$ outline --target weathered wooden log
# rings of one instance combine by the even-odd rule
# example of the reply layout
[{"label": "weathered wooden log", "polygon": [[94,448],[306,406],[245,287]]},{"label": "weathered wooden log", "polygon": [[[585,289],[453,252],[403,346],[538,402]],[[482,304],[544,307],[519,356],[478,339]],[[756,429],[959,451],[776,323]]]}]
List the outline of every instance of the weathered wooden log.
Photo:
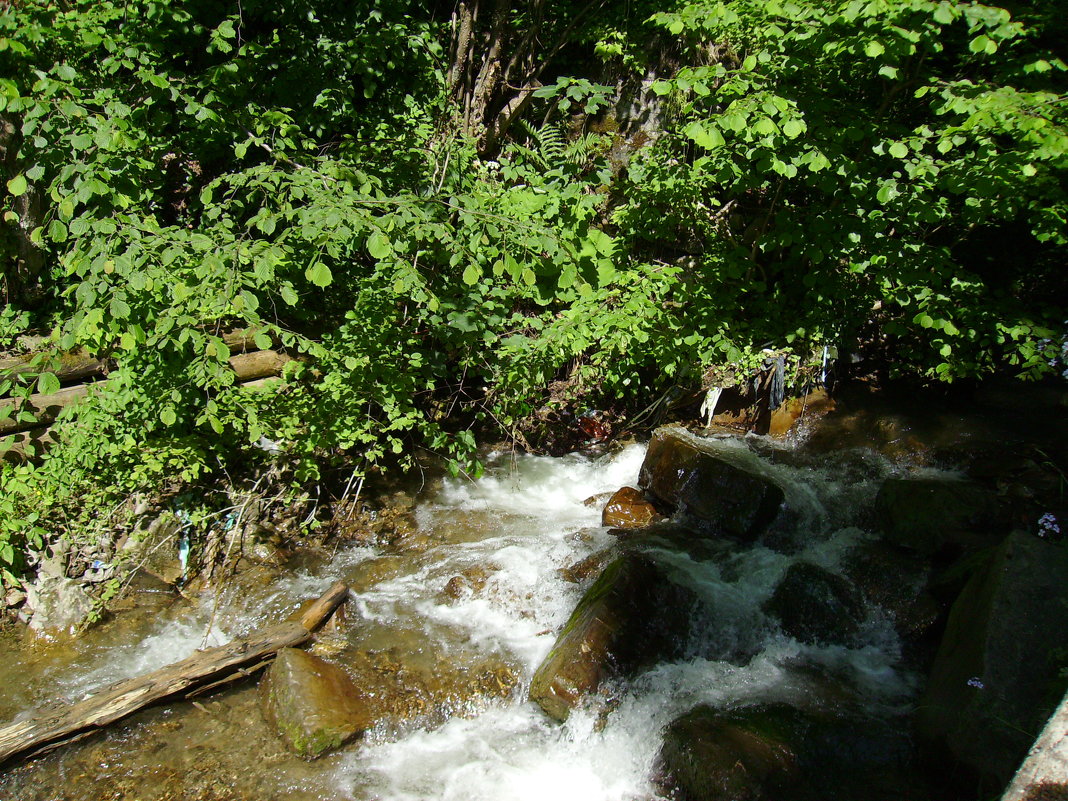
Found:
[{"label": "weathered wooden log", "polygon": [[102,375],[109,366],[109,362],[94,357],[84,350],[60,354],[51,364],[40,366],[31,366],[31,362],[42,354],[32,353],[12,358],[0,360],[0,374],[14,375],[27,372],[35,372],[42,369],[49,369],[64,384],[79,382]]},{"label": "weathered wooden log", "polygon": [[56,435],[51,427],[41,427],[11,435],[11,441],[9,445],[0,444],[0,461],[16,464],[20,464],[37,459],[56,441]]},{"label": "weathered wooden log", "polygon": [[[33,394],[26,401],[13,403],[0,401],[0,431],[0,435],[16,433],[51,424],[61,410],[84,397],[92,384],[82,384],[62,389],[49,395]],[[237,377],[239,384],[279,374],[284,366],[292,358],[273,350],[264,350],[230,356],[229,362]],[[19,411],[27,411],[34,416],[32,420],[19,420]]]},{"label": "weathered wooden log", "polygon": [[[0,401],[0,426],[0,435],[24,431],[52,423],[62,409],[75,403],[87,394],[90,384],[83,384],[62,389],[55,393],[45,395],[35,394],[23,401]],[[32,415],[32,419],[19,419],[26,412]]]},{"label": "weathered wooden log", "polygon": [[261,350],[232,356],[229,361],[237,376],[238,382],[242,383],[258,379],[279,375],[287,362],[291,361],[292,357],[273,350]]},{"label": "weathered wooden log", "polygon": [[[0,435],[0,462],[16,464],[39,461],[43,455],[59,439],[55,426],[46,425],[7,435]],[[244,382],[240,385],[242,389],[257,390],[279,382],[281,378],[276,375],[270,375],[264,378],[255,379]]]},{"label": "weathered wooden log", "polygon": [[1026,799],[1037,799],[1063,797],[1064,790],[1068,785],[1068,694],[1051,716],[1003,795],[1001,801],[1022,801]]},{"label": "weathered wooden log", "polygon": [[[52,372],[62,384],[70,384],[104,376],[116,363],[112,360],[96,358],[83,349],[59,354],[52,361],[41,366],[30,366],[34,359],[44,354],[39,352],[26,354],[6,359],[0,359],[0,374],[16,374],[46,370]],[[223,334],[221,338],[233,354],[242,354],[257,350],[254,340],[255,330],[243,329]]]},{"label": "weathered wooden log", "polygon": [[262,629],[243,639],[198,652],[184,660],[149,674],[119,682],[76,704],[62,704],[40,710],[31,716],[0,729],[0,765],[15,756],[39,754],[114,722],[158,701],[187,694],[207,683],[217,685],[227,677],[239,678],[249,673],[241,670],[245,665],[261,666],[280,649],[304,644],[346,598],[349,589],[343,582],[337,582],[307,610],[298,622],[285,622]]}]

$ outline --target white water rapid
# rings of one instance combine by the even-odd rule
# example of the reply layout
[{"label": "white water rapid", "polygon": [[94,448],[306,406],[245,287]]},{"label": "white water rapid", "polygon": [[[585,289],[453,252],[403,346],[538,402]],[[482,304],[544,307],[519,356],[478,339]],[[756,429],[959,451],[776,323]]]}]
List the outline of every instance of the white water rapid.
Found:
[{"label": "white water rapid", "polygon": [[[814,692],[812,682],[832,680],[862,693],[870,707],[890,714],[911,695],[910,677],[899,669],[900,647],[888,622],[874,609],[849,647],[805,645],[783,635],[760,609],[789,565],[800,558],[834,570],[843,552],[867,538],[855,516],[892,466],[872,454],[853,453],[834,465],[807,466],[766,440],[722,439],[714,444],[723,454],[773,477],[785,490],[796,534],[789,555],[760,545],[723,553],[704,561],[677,551],[656,554],[678,582],[694,590],[708,607],[684,661],[661,664],[594,699],[559,726],[526,699],[530,679],[587,586],[567,581],[559,571],[613,544],[615,538],[599,525],[601,504],[584,505],[585,498],[635,484],[645,447],[633,445],[605,458],[498,456],[480,481],[446,480],[420,500],[415,513],[426,548],[374,574],[366,571],[382,557],[373,548],[343,548],[327,564],[288,577],[248,596],[209,599],[180,619],[159,622],[139,644],[90,648],[63,671],[51,669],[48,684],[71,700],[122,676],[136,675],[284,616],[301,599],[316,595],[336,579],[362,574],[348,611],[348,627],[362,649],[406,648],[413,663],[451,661],[458,672],[487,658],[508,666],[519,679],[507,695],[456,702],[449,715],[369,732],[365,739],[309,766],[277,766],[271,784],[279,798],[368,799],[387,801],[620,801],[656,798],[655,765],[664,726],[699,703],[728,709],[752,702],[802,702]],[[445,589],[456,576],[482,577],[449,594]],[[251,771],[261,769],[254,753],[241,758]]]}]

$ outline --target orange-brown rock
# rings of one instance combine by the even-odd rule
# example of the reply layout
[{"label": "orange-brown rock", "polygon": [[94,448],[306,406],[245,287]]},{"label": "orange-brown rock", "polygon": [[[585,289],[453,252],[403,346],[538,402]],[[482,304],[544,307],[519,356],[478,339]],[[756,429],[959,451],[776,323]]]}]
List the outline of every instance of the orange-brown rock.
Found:
[{"label": "orange-brown rock", "polygon": [[769,433],[773,438],[783,438],[794,428],[795,424],[799,425],[807,421],[815,421],[822,417],[835,408],[835,402],[829,396],[826,390],[818,389],[801,397],[789,399],[771,413]]},{"label": "orange-brown rock", "polygon": [[628,529],[645,527],[660,517],[651,503],[646,499],[640,490],[628,486],[620,489],[612,495],[602,512],[602,525],[612,527]]}]

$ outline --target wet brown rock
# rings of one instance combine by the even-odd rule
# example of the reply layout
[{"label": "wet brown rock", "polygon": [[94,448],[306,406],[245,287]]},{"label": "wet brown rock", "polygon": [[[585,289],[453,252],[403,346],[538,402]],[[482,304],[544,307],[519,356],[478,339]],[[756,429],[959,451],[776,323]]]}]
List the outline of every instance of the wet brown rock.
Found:
[{"label": "wet brown rock", "polygon": [[595,691],[604,679],[614,675],[625,677],[656,661],[677,657],[688,631],[689,613],[697,601],[690,591],[672,583],[647,555],[625,554],[609,565],[580,601],[546,658],[535,673],[531,683],[530,696],[550,717],[563,721],[585,696]]},{"label": "wet brown rock", "polygon": [[573,583],[580,583],[595,574],[601,572],[616,555],[616,551],[612,549],[604,549],[594,553],[587,557],[574,563],[568,567],[559,571],[561,577],[566,581]]},{"label": "wet brown rock", "polygon": [[605,526],[627,529],[641,528],[650,524],[661,517],[653,506],[646,498],[641,491],[632,487],[623,487],[614,493],[603,508],[601,524]]},{"label": "wet brown rock", "polygon": [[702,533],[727,536],[744,540],[752,540],[759,536],[777,516],[784,499],[783,490],[771,480],[734,463],[711,451],[700,441],[681,428],[662,428],[653,434],[639,475],[639,486],[660,502],[677,509],[677,517],[687,525]]},{"label": "wet brown rock", "polygon": [[369,728],[374,721],[365,696],[348,675],[339,667],[298,649],[287,648],[280,650],[260,684],[263,715],[291,750],[306,758],[313,759],[340,746]]},{"label": "wet brown rock", "polygon": [[784,438],[793,430],[796,424],[812,423],[835,409],[835,403],[824,389],[819,389],[799,398],[790,398],[777,409],[771,413],[769,435],[775,438]]},{"label": "wet brown rock", "polygon": [[480,592],[486,585],[491,574],[491,570],[487,566],[477,565],[466,569],[461,573],[451,578],[446,584],[442,592],[448,598],[456,600]]}]

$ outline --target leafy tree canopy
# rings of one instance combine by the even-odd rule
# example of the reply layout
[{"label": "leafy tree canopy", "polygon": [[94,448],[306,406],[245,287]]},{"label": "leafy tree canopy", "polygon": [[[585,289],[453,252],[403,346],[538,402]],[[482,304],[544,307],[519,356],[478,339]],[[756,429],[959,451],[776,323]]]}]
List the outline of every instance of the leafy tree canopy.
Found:
[{"label": "leafy tree canopy", "polygon": [[[789,357],[795,383],[811,381],[824,346],[878,354],[892,371],[948,381],[1004,369],[1032,378],[1064,369],[1067,124],[1064,98],[1063,21],[1044,5],[1000,7],[946,0],[655,3],[553,2],[246,2],[234,7],[205,2],[24,0],[0,11],[0,152],[5,184],[1,334],[7,344],[28,330],[46,334],[48,352],[28,370],[0,379],[13,411],[21,397],[58,388],[50,358],[77,347],[115,362],[107,381],[66,413],[57,444],[41,462],[0,472],[0,562],[12,581],[23,548],[74,530],[111,498],[176,476],[188,481],[240,462],[272,458],[254,446],[265,438],[280,444],[299,482],[336,463],[368,468],[427,447],[460,467],[472,464],[478,423],[514,437],[531,431],[548,401],[603,404],[634,412],[674,389],[747,380],[766,347]],[[281,380],[265,386],[237,386],[224,333],[235,331],[294,356]]]}]

